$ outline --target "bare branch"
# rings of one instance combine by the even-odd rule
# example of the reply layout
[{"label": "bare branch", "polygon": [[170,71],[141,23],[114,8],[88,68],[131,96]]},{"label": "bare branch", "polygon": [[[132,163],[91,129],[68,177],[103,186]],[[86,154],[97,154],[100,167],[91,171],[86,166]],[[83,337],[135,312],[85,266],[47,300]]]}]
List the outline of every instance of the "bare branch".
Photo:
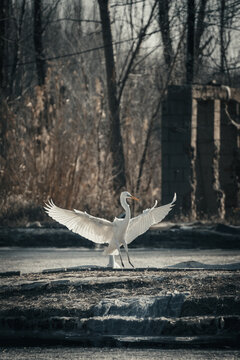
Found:
[{"label": "bare branch", "polygon": [[140,49],[140,47],[146,35],[147,30],[149,27],[151,23],[154,13],[155,9],[157,5],[157,0],[155,0],[155,2],[153,6],[147,22],[144,28],[141,29],[139,34],[138,36],[138,40],[135,48],[133,52],[122,80],[120,78],[120,84],[121,84],[119,89],[118,100],[120,102],[122,94],[124,88],[133,64],[136,57]]},{"label": "bare branch", "polygon": [[237,123],[231,116],[228,110],[228,105],[226,101],[224,109],[227,116],[230,122],[233,126],[237,128],[237,130],[240,130],[240,123]]},{"label": "bare branch", "polygon": [[59,18],[51,21],[54,23],[55,22],[67,21],[89,23],[94,23],[101,24],[101,21],[96,20],[92,19],[88,19],[72,18],[65,17],[63,18]]},{"label": "bare branch", "polygon": [[56,10],[58,6],[58,5],[61,0],[56,0],[55,4],[52,6],[48,13],[46,17],[46,22],[45,24],[42,28],[42,33],[44,33],[46,29],[50,22],[50,19],[52,15]]}]

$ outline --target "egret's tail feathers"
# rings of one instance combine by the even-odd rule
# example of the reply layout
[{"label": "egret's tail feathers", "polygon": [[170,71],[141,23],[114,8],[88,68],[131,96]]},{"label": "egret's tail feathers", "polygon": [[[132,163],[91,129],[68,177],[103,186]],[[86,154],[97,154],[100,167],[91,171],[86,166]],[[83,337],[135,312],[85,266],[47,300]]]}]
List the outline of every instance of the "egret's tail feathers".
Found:
[{"label": "egret's tail feathers", "polygon": [[103,253],[105,255],[118,255],[119,253],[117,249],[110,246],[106,247]]}]

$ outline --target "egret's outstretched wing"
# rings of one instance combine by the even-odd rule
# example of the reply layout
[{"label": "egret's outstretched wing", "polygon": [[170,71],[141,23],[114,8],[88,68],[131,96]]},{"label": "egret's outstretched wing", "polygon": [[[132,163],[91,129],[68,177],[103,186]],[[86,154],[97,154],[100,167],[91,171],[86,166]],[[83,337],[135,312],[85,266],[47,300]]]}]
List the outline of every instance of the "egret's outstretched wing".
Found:
[{"label": "egret's outstretched wing", "polygon": [[174,194],[174,198],[173,198],[172,202],[166,205],[158,207],[156,207],[157,203],[157,200],[154,205],[151,209],[147,209],[143,211],[143,213],[138,216],[131,219],[129,223],[126,235],[126,241],[128,244],[132,242],[135,238],[147,231],[151,226],[160,222],[161,222],[170,211],[175,204],[174,203],[176,200],[176,194]]},{"label": "egret's outstretched wing", "polygon": [[60,208],[55,205],[51,199],[44,208],[48,215],[58,222],[66,226],[70,230],[96,243],[109,243],[113,236],[113,225],[110,221],[92,216],[84,212],[79,211],[74,209],[73,211]]}]

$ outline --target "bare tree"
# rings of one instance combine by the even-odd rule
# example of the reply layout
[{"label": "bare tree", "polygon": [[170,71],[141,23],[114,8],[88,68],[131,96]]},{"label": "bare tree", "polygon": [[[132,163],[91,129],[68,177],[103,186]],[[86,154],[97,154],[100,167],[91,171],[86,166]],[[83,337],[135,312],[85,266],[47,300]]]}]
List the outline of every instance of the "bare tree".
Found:
[{"label": "bare tree", "polygon": [[[7,191],[1,192],[0,205],[4,203],[4,208],[12,209],[11,202],[22,207],[23,201],[39,203],[48,196],[53,196],[55,200],[64,206],[85,208],[95,214],[110,217],[116,202],[111,209],[107,206],[113,186],[116,193],[126,184],[131,191],[144,191],[146,201],[150,201],[160,190],[159,175],[161,167],[160,132],[161,105],[168,84],[186,84],[186,72],[190,85],[198,72],[198,81],[203,81],[211,75],[223,71],[232,75],[231,67],[239,78],[239,60],[237,56],[232,60],[230,56],[239,14],[238,0],[186,0],[182,2],[176,0],[122,1],[100,0],[91,2],[72,0],[60,8],[61,0],[14,0],[1,0],[0,15],[0,88],[12,82],[12,88],[19,91],[10,98],[2,91],[0,107],[0,156],[5,168],[0,173],[0,185]],[[161,47],[157,46],[158,33],[161,37]]]},{"label": "bare tree", "polygon": [[6,9],[5,8],[3,0],[2,3],[0,7],[0,84],[1,88],[3,88],[4,70],[4,66],[3,68],[4,62],[3,63],[4,56],[4,52],[5,46],[4,46],[5,28],[5,23],[4,19],[6,15],[5,14]]},{"label": "bare tree", "polygon": [[194,49],[195,51],[194,41],[195,35],[194,37],[195,31],[195,0],[187,0],[187,44],[186,65],[186,80],[187,84],[191,84],[193,82],[194,76]]},{"label": "bare tree", "polygon": [[[113,164],[114,186],[115,191],[117,192],[126,185],[125,158],[124,160],[123,142],[121,133],[120,118],[120,104],[125,86],[134,67],[135,62],[141,48],[141,46],[147,35],[147,32],[154,18],[155,11],[158,1],[156,0],[152,5],[150,13],[146,20],[143,13],[140,29],[136,41],[133,40],[132,44],[122,65],[118,82],[116,80],[116,67],[113,52],[113,42],[110,23],[110,16],[108,8],[109,4],[108,0],[98,0],[102,27],[102,31],[104,46],[106,70],[107,78],[108,98],[110,118],[111,136],[110,143],[110,147],[113,157]],[[132,15],[132,7],[130,7],[130,15]]]},{"label": "bare tree", "polygon": [[6,0],[1,0],[0,3],[0,88],[3,92],[3,90],[6,86],[6,69],[5,67],[6,63],[5,61],[7,53],[6,51],[7,45],[7,41],[6,43],[7,37],[7,25],[9,21],[9,13],[10,1]]},{"label": "bare tree", "polygon": [[112,154],[113,166],[113,179],[114,189],[116,193],[121,189],[125,187],[126,183],[125,170],[125,165],[122,138],[120,124],[119,102],[117,98],[117,93],[116,70],[113,52],[113,45],[110,18],[108,7],[108,0],[98,0],[101,20],[102,30],[102,34],[104,46],[107,81],[108,102],[109,106],[110,128],[111,132],[110,141],[110,149]]},{"label": "bare tree", "polygon": [[[220,48],[220,73],[221,81],[225,81],[227,80],[230,85],[231,79],[229,71],[228,54],[231,41],[231,28],[240,8],[240,2],[221,0],[220,4],[219,15],[219,26]],[[227,78],[224,76],[227,75]]]},{"label": "bare tree", "polygon": [[224,35],[225,35],[225,18],[226,6],[226,2],[225,0],[221,0],[220,13],[220,54],[220,73],[223,74],[224,74],[226,66],[226,51]]},{"label": "bare tree", "polygon": [[13,87],[14,83],[16,80],[16,74],[19,61],[20,49],[19,50],[21,37],[23,26],[23,20],[25,12],[25,7],[26,1],[22,0],[22,2],[19,15],[19,19],[15,19],[16,29],[16,36],[14,44],[13,57],[13,62],[12,62],[10,78],[9,83],[9,91],[12,95],[13,91]]},{"label": "bare tree", "polygon": [[202,50],[200,47],[200,46],[204,31],[206,30],[205,17],[206,19],[206,7],[208,0],[200,0],[200,3],[198,12],[198,16],[196,16],[196,20],[195,37],[195,45],[194,43],[195,49],[195,61],[197,62],[201,54]]},{"label": "bare tree", "polygon": [[34,37],[33,35],[34,41],[35,54],[36,64],[38,83],[39,86],[43,85],[45,81],[46,71],[46,64],[44,56],[43,41],[42,37],[43,33],[42,18],[42,0],[34,0],[33,7],[34,32]]},{"label": "bare tree", "polygon": [[170,3],[172,3],[168,0],[158,0],[158,16],[159,26],[161,31],[161,35],[163,46],[163,52],[165,63],[169,68],[174,55],[172,44],[172,40],[170,32],[170,26],[169,13]]},{"label": "bare tree", "polygon": [[185,29],[186,31],[185,27],[182,31],[182,34],[179,40],[178,45],[173,58],[171,62],[171,65],[167,74],[167,78],[165,83],[159,95],[158,94],[158,99],[153,112],[150,119],[148,128],[143,148],[143,150],[140,162],[139,171],[138,173],[136,187],[137,191],[139,190],[142,180],[143,171],[146,161],[149,148],[150,141],[153,133],[155,122],[158,116],[159,116],[159,112],[161,108],[162,102],[166,92],[168,86],[169,86],[171,79],[176,63],[181,47],[183,40],[185,36]]}]

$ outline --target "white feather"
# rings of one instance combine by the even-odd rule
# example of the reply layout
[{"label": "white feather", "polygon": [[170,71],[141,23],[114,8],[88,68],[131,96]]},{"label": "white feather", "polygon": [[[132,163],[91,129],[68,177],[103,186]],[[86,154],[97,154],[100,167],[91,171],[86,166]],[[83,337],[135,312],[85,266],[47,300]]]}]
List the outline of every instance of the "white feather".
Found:
[{"label": "white feather", "polygon": [[60,208],[55,205],[51,199],[47,205],[46,203],[45,209],[49,216],[58,222],[65,226],[70,230],[96,243],[108,243],[112,240],[113,234],[113,223],[107,220],[89,215],[88,213],[79,211],[74,209],[73,211]]},{"label": "white feather", "polygon": [[167,215],[175,204],[174,203],[176,200],[176,194],[174,194],[174,198],[173,198],[172,202],[166,205],[158,207],[156,207],[157,203],[157,201],[156,200],[154,205],[151,209],[147,209],[143,211],[143,213],[131,219],[130,220],[127,231],[126,236],[126,241],[128,244],[132,242],[135,238],[144,233],[152,226],[162,221]]},{"label": "white feather", "polygon": [[157,200],[152,208],[144,210],[143,213],[131,219],[130,208],[126,200],[130,198],[137,200],[137,199],[127,192],[122,192],[120,198],[121,204],[126,211],[126,215],[124,219],[115,218],[113,222],[100,218],[92,216],[85,212],[74,209],[73,211],[60,208],[55,205],[51,199],[44,208],[49,216],[58,222],[66,226],[70,230],[96,243],[106,243],[109,245],[105,250],[105,254],[112,255],[119,253],[123,267],[123,263],[121,255],[120,248],[123,244],[127,253],[129,263],[133,266],[129,257],[127,245],[140,235],[147,231],[151,226],[158,223],[163,220],[173,207],[176,200],[176,193],[171,203],[163,206],[157,207]]}]

